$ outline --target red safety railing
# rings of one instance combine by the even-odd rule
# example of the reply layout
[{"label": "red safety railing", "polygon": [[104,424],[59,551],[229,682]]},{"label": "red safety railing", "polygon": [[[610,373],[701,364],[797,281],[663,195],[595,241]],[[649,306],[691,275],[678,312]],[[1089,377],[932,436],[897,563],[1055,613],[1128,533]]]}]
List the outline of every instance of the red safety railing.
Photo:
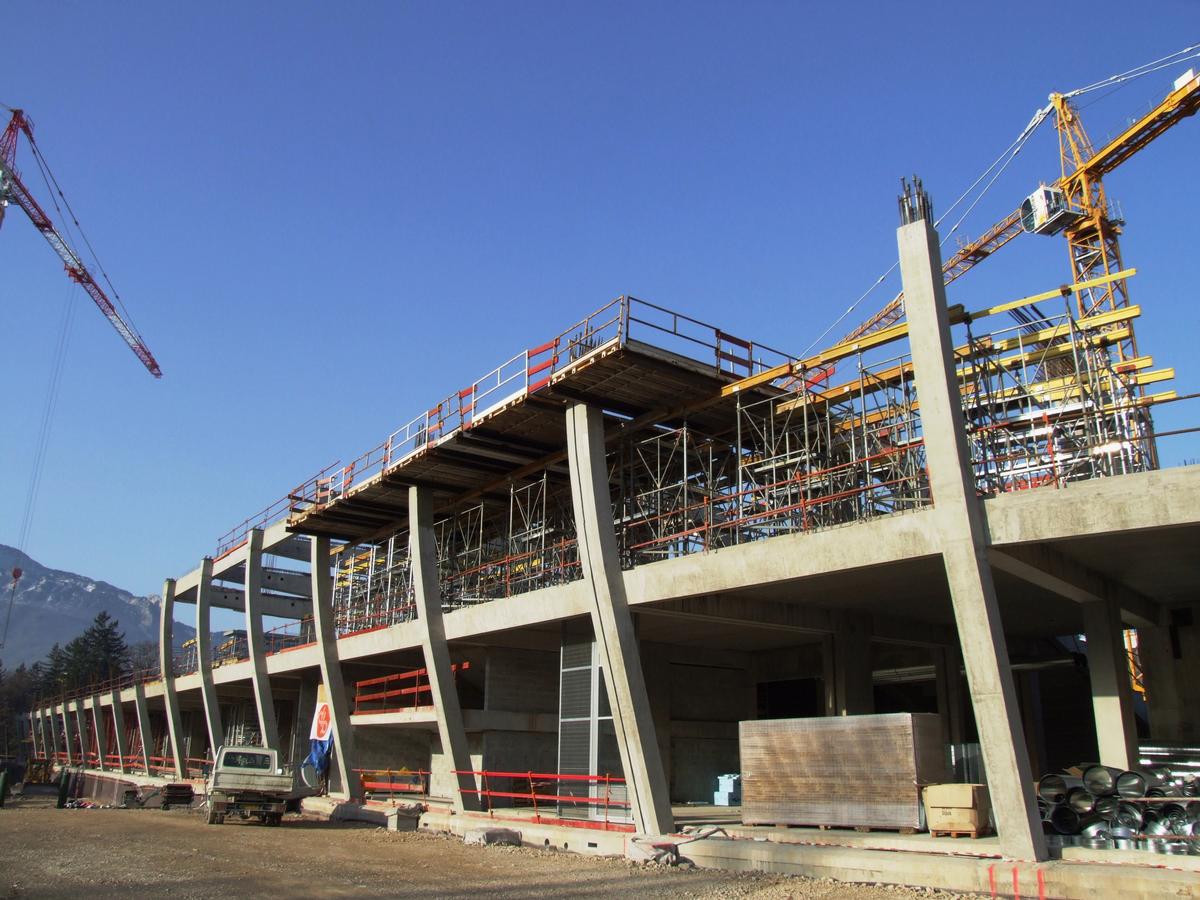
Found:
[{"label": "red safety railing", "polygon": [[[432,707],[432,696],[428,697],[429,702],[422,702],[431,691],[426,667],[356,682],[355,714],[365,714],[399,712]],[[469,661],[452,665],[452,671],[455,675],[470,668]],[[384,703],[381,707],[368,708],[366,704]],[[394,702],[397,698],[408,698],[400,703]]]},{"label": "red safety railing", "polygon": [[[911,492],[913,481],[909,477],[872,481],[842,490],[820,492],[822,482],[833,482],[865,465],[879,464],[891,458],[920,451],[924,442],[919,439],[907,444],[824,469],[807,471],[788,478],[721,494],[681,508],[627,519],[619,524],[619,531],[624,537],[624,549],[630,552],[647,551],[663,545],[694,541],[698,552],[752,538],[747,529],[785,525],[788,531],[806,531],[829,526],[817,514],[825,507],[859,497],[889,493],[893,499],[917,506],[928,506],[932,500],[927,477]],[[656,523],[672,520],[689,521],[688,527],[662,535],[657,534],[642,540],[640,532],[659,530]],[[778,494],[791,495],[792,502],[772,503]],[[731,515],[718,511],[730,507],[737,512]],[[701,518],[700,524],[689,524],[697,517]]]},{"label": "red safety railing", "polygon": [[533,550],[489,559],[475,566],[454,572],[445,578],[442,585],[444,599],[452,599],[460,593],[468,593],[486,599],[506,598],[548,585],[570,582],[582,578],[582,568],[578,555],[577,538],[567,538]]},{"label": "red safety railing", "polygon": [[354,769],[359,776],[363,790],[372,794],[402,795],[406,797],[425,798],[429,797],[431,772],[424,770],[396,769]]},{"label": "red safety railing", "polygon": [[[629,822],[630,802],[622,796],[614,796],[614,788],[623,796],[625,779],[609,775],[585,775],[477,770],[454,770],[453,775],[471,777],[477,787],[459,787],[460,793],[477,797],[489,815],[495,816],[497,811],[522,806],[533,809],[532,820],[541,823],[620,831],[634,831],[634,826]],[[586,813],[586,819],[561,815],[564,807],[570,812]],[[510,801],[499,807],[493,800]],[[571,787],[580,788],[583,792],[570,792]]]},{"label": "red safety railing", "polygon": [[335,612],[338,638],[375,631],[418,618],[416,603],[407,603],[387,609],[353,615],[346,615],[340,612]]}]

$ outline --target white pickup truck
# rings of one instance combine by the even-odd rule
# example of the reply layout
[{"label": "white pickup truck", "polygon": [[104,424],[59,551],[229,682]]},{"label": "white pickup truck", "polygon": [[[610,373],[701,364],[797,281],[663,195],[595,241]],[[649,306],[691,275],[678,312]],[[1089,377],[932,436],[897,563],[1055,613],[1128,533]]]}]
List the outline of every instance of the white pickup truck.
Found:
[{"label": "white pickup truck", "polygon": [[253,746],[226,746],[219,748],[208,786],[207,824],[222,824],[227,815],[236,815],[243,819],[255,818],[267,825],[279,825],[289,800],[312,792],[299,783],[294,770],[280,767],[277,750]]}]

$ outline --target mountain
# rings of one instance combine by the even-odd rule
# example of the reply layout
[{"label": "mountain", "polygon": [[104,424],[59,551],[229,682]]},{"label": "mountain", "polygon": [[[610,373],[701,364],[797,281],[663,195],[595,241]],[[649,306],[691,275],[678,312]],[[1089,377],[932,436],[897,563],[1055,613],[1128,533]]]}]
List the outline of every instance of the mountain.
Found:
[{"label": "mountain", "polygon": [[[73,573],[47,568],[17,549],[0,544],[0,632],[12,597],[13,602],[8,636],[0,656],[5,667],[11,669],[23,662],[27,664],[43,659],[54,643],[64,645],[88,628],[98,613],[105,611],[118,622],[128,646],[147,641],[158,642],[160,597],[139,597],[104,582]],[[176,642],[191,638],[194,631],[182,623],[175,623]],[[11,570],[18,565],[24,573],[17,583],[15,597],[11,593]]]}]

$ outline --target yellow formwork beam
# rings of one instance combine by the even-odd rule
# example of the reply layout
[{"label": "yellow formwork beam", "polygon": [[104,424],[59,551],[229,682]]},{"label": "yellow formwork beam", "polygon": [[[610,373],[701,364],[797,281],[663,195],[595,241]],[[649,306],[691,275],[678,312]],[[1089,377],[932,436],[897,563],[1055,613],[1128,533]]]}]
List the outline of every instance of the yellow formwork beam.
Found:
[{"label": "yellow formwork beam", "polygon": [[[907,336],[909,323],[905,322],[833,346],[815,355],[795,363],[785,363],[722,387],[720,396],[725,397],[769,383],[779,378],[798,375],[833,364],[849,356],[878,347]],[[1138,272],[1135,267],[1082,282],[1065,285],[1060,288],[990,307],[968,314],[960,304],[949,308],[950,324],[959,324],[967,320],[985,317],[1060,296],[1067,296],[1082,290],[1130,277]],[[1098,316],[1089,318],[1095,320],[1102,317]]]}]

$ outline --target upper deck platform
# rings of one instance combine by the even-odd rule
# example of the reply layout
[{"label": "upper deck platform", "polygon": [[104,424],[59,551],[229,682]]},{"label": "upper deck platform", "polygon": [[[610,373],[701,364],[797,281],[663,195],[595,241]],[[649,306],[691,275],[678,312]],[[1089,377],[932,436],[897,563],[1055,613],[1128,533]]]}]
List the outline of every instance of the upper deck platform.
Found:
[{"label": "upper deck platform", "polygon": [[[763,345],[729,335],[718,328],[635,298],[620,297],[540,346],[525,351],[406,423],[375,447],[348,464],[323,471],[291,494],[290,529],[354,541],[375,537],[405,518],[408,485],[431,487],[439,508],[508,491],[509,481],[549,467],[565,474],[566,438],[563,412],[570,404],[587,403],[611,413],[622,435],[652,426],[676,427],[685,423],[708,435],[729,431],[738,398],[721,396],[721,387],[789,361],[789,356]],[[769,383],[754,390],[763,399],[781,392]]]}]

